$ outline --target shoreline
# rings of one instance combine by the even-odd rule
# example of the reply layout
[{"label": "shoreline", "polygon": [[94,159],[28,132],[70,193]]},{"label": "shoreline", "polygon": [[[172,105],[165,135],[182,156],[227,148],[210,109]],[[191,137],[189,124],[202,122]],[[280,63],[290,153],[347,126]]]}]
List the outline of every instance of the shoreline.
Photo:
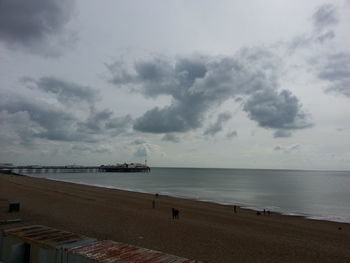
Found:
[{"label": "shoreline", "polygon": [[[302,217],[306,219],[312,220],[332,222],[337,223],[343,223],[350,224],[350,217],[341,216],[333,215],[317,215],[299,212],[293,211],[283,211],[283,208],[279,209],[278,208],[275,210],[270,208],[270,212],[286,216],[291,216]],[[195,197],[191,197],[180,195],[173,194],[168,192],[162,193],[158,192],[164,196],[184,199],[201,202],[206,202],[221,205],[234,207],[232,206],[236,205],[245,209],[254,211],[255,212],[260,211],[260,212],[264,209],[268,209],[268,206],[264,208],[265,207],[256,207],[249,204],[221,202],[213,200],[196,198]],[[147,194],[153,195],[156,194],[145,190],[139,189],[120,188],[113,186],[109,186],[98,184],[92,184],[81,182],[72,182],[64,180],[54,179],[46,177],[37,177],[29,175],[23,174],[13,174],[13,175],[33,177],[34,178],[39,178],[61,182],[74,183],[72,184],[91,186],[103,188],[108,189],[112,189],[131,192]]]},{"label": "shoreline", "polygon": [[[256,262],[345,262],[350,260],[350,225],[346,223],[337,223],[328,221],[314,220],[296,216],[288,216],[275,213],[258,216],[252,210],[241,208],[235,214],[232,206],[222,205],[214,203],[178,198],[162,195],[157,198],[150,194],[119,190],[26,176],[4,175],[0,174],[0,189],[1,219],[21,218],[24,224],[40,224],[82,234],[100,239],[108,239],[143,247],[209,263]],[[6,203],[11,202],[21,202],[21,212],[12,214],[6,212]],[[172,207],[180,210],[180,220],[171,219],[171,211]],[[155,209],[151,205],[151,201],[155,200]]]}]

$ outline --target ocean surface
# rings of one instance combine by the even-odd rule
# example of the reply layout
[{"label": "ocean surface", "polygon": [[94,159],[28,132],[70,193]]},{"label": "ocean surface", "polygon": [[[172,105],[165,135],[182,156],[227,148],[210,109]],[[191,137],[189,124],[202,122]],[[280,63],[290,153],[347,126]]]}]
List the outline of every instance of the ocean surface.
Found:
[{"label": "ocean surface", "polygon": [[192,199],[209,201],[223,204],[238,205],[257,210],[265,209],[290,215],[300,215],[310,218],[341,222],[350,222],[350,172],[340,171],[310,171],[286,170],[227,169],[186,168],[152,168],[151,173],[65,173],[27,174],[33,176],[83,184],[142,192],[188,198]]}]

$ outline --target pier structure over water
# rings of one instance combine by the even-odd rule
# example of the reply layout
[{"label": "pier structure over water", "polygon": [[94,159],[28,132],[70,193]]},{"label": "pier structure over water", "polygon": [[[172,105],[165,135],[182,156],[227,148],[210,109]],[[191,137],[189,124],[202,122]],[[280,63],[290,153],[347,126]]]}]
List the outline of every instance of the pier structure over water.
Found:
[{"label": "pier structure over water", "polygon": [[124,164],[111,165],[89,166],[67,165],[69,166],[49,166],[27,165],[22,166],[6,165],[0,165],[0,172],[8,172],[18,174],[23,174],[46,173],[90,173],[113,172],[149,172],[152,170],[147,165],[139,164],[132,164],[134,163],[128,164],[124,163]]}]

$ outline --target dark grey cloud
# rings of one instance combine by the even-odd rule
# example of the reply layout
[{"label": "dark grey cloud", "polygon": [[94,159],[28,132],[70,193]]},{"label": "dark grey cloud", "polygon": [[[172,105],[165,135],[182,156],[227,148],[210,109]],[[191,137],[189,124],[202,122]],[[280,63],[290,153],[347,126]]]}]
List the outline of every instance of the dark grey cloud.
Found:
[{"label": "dark grey cloud", "polygon": [[108,134],[112,136],[116,136],[122,134],[131,127],[132,123],[132,119],[130,115],[119,117],[113,117],[114,113],[106,109],[104,110],[96,110],[92,108],[88,117],[85,121],[78,123],[78,130],[85,133],[92,134]]},{"label": "dark grey cloud", "polygon": [[133,141],[129,144],[132,145],[141,145],[146,143],[147,142],[141,139],[137,139]]},{"label": "dark grey cloud", "polygon": [[0,111],[3,111],[15,117],[17,113],[24,113],[27,117],[28,126],[33,126],[33,123],[37,124],[35,130],[27,136],[22,136],[24,140],[35,138],[43,138],[51,140],[65,141],[84,140],[89,140],[84,134],[76,133],[77,126],[76,125],[77,119],[70,114],[41,101],[39,102],[32,98],[27,98],[19,96],[9,96],[4,94],[0,100]]},{"label": "dark grey cloud", "polygon": [[[184,132],[201,126],[202,117],[202,113],[201,109],[190,108],[190,105],[182,103],[178,103],[178,104],[167,107],[160,109],[157,107],[152,109],[148,111],[141,117],[135,120],[134,129],[139,131],[153,133]],[[186,109],[188,109],[188,116],[186,113]],[[200,105],[197,105],[201,108]]]},{"label": "dark grey cloud", "polygon": [[124,116],[111,118],[106,122],[105,127],[108,131],[110,135],[115,136],[126,133],[129,129],[131,129],[133,121],[132,117],[130,115],[126,115]]},{"label": "dark grey cloud", "polygon": [[320,63],[320,70],[318,76],[320,79],[325,80],[329,82],[329,88],[326,89],[327,92],[334,92],[350,97],[350,53],[337,53],[328,56],[325,61]]},{"label": "dark grey cloud", "polygon": [[283,130],[291,130],[307,128],[311,126],[306,114],[301,110],[301,106],[298,99],[287,90],[283,90],[280,92],[270,89],[265,89],[265,90],[257,92],[250,97],[244,104],[243,110],[247,112],[252,120],[256,120],[261,127],[276,129],[280,131]]},{"label": "dark grey cloud", "polygon": [[130,115],[119,117],[114,117],[114,113],[108,109],[100,110],[96,109],[96,104],[99,100],[99,95],[97,91],[87,86],[83,86],[78,84],[53,77],[43,77],[37,80],[32,78],[25,77],[20,80],[21,82],[30,88],[34,88],[45,93],[48,93],[66,108],[73,112],[72,116],[74,116],[75,111],[80,107],[80,104],[86,104],[85,112],[89,114],[86,119],[81,120],[75,119],[74,125],[75,125],[78,132],[87,136],[107,134],[111,136],[116,136],[123,133],[128,129],[131,128],[132,120]]},{"label": "dark grey cloud", "polygon": [[326,42],[327,41],[334,39],[336,36],[335,32],[332,30],[328,30],[328,31],[321,33],[313,32],[315,33],[301,35],[296,37],[289,43],[288,47],[289,51],[295,52],[294,51],[300,48],[307,48],[315,44],[322,44]]},{"label": "dark grey cloud", "polygon": [[325,4],[316,8],[315,12],[313,13],[312,18],[313,28],[311,32],[300,35],[294,38],[289,45],[289,50],[294,51],[299,48],[304,48],[309,47],[314,44],[322,44],[330,40],[335,39],[336,35],[334,31],[334,27],[338,24],[339,20],[339,16],[336,5],[331,4]]},{"label": "dark grey cloud", "polygon": [[283,148],[280,146],[275,146],[274,149],[275,151],[279,151]]},{"label": "dark grey cloud", "polygon": [[313,25],[315,29],[316,30],[321,31],[332,26],[336,25],[339,21],[337,10],[335,6],[331,4],[325,4],[323,5],[318,7],[312,16],[313,21]]},{"label": "dark grey cloud", "polygon": [[234,137],[237,137],[238,135],[237,131],[231,131],[226,134],[226,138],[230,139]]},{"label": "dark grey cloud", "polygon": [[[25,97],[21,95],[10,92],[0,92],[0,121],[2,124],[2,131],[7,132],[2,136],[12,137],[12,140],[19,140],[23,144],[28,144],[33,142],[37,139],[71,142],[95,142],[125,133],[132,126],[132,120],[130,116],[115,117],[112,111],[104,110],[96,110],[93,104],[89,106],[85,117],[76,114],[77,108],[73,105],[68,106],[64,103],[60,104],[50,104],[43,100],[39,100],[34,97]],[[89,103],[93,103],[93,99],[95,95],[86,97]],[[61,93],[52,93],[59,98],[64,97]]]},{"label": "dark grey cloud", "polygon": [[[162,57],[158,57],[145,61],[140,61],[131,66],[118,61],[108,67],[112,75],[110,81],[118,87],[127,87],[134,92],[139,92],[153,98],[162,95],[169,95],[173,98],[170,105],[162,108],[156,107],[145,112],[142,116],[135,120],[134,129],[142,132],[159,133],[186,132],[203,126],[203,122],[209,110],[220,105],[225,101],[232,98],[237,98],[241,101],[243,97],[250,97],[245,108],[251,118],[263,127],[278,129],[287,129],[304,128],[308,126],[297,123],[302,118],[306,123],[306,118],[302,112],[296,98],[284,92],[280,94],[277,93],[278,86],[278,68],[281,62],[275,55],[266,49],[253,48],[242,50],[232,57],[216,57],[194,56],[178,58],[173,60]],[[270,93],[270,102],[275,101],[275,107],[285,112],[279,116],[276,112],[264,110],[264,114],[275,114],[271,116],[265,116],[270,121],[263,121],[259,114],[253,106],[252,101],[257,101],[259,94],[265,95]],[[290,104],[277,103],[283,98],[287,98]],[[264,102],[260,101],[260,106]],[[294,111],[289,114],[289,110]],[[210,133],[215,133],[214,129]]]},{"label": "dark grey cloud", "polygon": [[180,138],[177,136],[173,134],[165,134],[162,139],[163,141],[167,141],[175,143],[179,143],[180,142]]},{"label": "dark grey cloud", "polygon": [[108,123],[112,117],[113,113],[112,111],[106,110],[98,111],[92,110],[88,118],[85,122],[81,123],[81,130],[84,130],[89,132],[90,133],[94,133],[99,132],[107,127]]},{"label": "dark grey cloud", "polygon": [[299,145],[301,144],[292,144],[294,145],[284,146],[279,146],[279,145],[274,147],[274,151],[278,151],[282,152],[286,154],[289,154],[294,153],[300,151],[301,146]]},{"label": "dark grey cloud", "polygon": [[43,77],[37,80],[31,78],[25,77],[21,79],[21,82],[30,87],[34,87],[44,92],[51,94],[56,97],[59,102],[63,104],[71,103],[84,102],[84,101],[90,104],[94,104],[98,99],[98,92],[95,90],[87,86],[83,86],[72,82],[68,82],[64,80],[58,78],[52,77]]},{"label": "dark grey cloud", "polygon": [[[50,44],[50,41],[54,38],[63,33],[65,26],[71,18],[75,4],[74,0],[1,0],[0,3],[0,41],[11,47],[18,46],[40,53],[40,49]],[[40,46],[40,48],[36,48],[34,47]]]},{"label": "dark grey cloud", "polygon": [[225,112],[218,115],[216,122],[212,124],[205,130],[204,135],[210,135],[212,136],[216,134],[222,130],[222,128],[223,124],[232,118],[232,115],[229,113]]},{"label": "dark grey cloud", "polygon": [[335,35],[334,31],[333,31],[329,30],[331,31],[326,31],[326,32],[315,37],[316,41],[317,41],[322,44],[323,43],[328,40],[330,40],[334,39],[336,35]]},{"label": "dark grey cloud", "polygon": [[24,111],[14,113],[10,113],[4,110],[0,110],[0,125],[1,127],[0,132],[0,136],[1,146],[11,145],[13,146],[17,144],[21,144],[29,146],[33,145],[33,138],[38,134],[45,130],[34,122],[30,120],[30,117],[27,112],[22,112]]}]

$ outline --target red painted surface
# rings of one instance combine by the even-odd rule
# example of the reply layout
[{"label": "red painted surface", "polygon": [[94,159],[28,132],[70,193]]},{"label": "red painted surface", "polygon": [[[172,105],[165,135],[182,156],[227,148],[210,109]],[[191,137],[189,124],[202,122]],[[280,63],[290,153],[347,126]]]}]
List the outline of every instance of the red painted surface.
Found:
[{"label": "red painted surface", "polygon": [[108,240],[104,240],[106,241],[101,241],[70,250],[70,252],[77,254],[90,259],[96,260],[102,263],[195,263],[199,261],[190,260],[161,252],[138,247]]}]

